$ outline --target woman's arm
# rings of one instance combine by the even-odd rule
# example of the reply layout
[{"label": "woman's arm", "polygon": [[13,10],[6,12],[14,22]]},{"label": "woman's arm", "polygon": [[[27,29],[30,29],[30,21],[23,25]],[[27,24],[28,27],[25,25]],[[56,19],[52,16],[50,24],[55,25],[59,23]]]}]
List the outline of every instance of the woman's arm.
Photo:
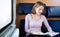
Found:
[{"label": "woman's arm", "polygon": [[53,32],[52,28],[50,27],[47,20],[45,16],[43,18],[44,24],[47,28],[49,32]]},{"label": "woman's arm", "polygon": [[28,26],[29,22],[29,18],[28,17],[30,16],[26,15],[25,18],[25,32],[29,33],[30,31],[30,30]]}]

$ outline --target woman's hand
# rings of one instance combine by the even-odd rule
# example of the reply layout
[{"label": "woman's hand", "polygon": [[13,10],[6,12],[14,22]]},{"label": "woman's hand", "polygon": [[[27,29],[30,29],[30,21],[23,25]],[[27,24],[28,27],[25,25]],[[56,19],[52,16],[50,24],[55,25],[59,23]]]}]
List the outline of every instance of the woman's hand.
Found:
[{"label": "woman's hand", "polygon": [[52,33],[55,31],[52,30],[48,32]]},{"label": "woman's hand", "polygon": [[32,34],[32,30],[30,30],[29,33]]}]

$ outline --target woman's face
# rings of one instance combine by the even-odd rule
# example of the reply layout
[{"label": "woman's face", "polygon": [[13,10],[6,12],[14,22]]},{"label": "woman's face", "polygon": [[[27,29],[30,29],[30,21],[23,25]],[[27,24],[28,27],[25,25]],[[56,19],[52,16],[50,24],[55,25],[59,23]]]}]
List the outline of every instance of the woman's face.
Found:
[{"label": "woman's face", "polygon": [[35,8],[36,12],[37,15],[41,15],[42,12],[43,14],[44,7],[42,6],[37,7],[39,8]]}]

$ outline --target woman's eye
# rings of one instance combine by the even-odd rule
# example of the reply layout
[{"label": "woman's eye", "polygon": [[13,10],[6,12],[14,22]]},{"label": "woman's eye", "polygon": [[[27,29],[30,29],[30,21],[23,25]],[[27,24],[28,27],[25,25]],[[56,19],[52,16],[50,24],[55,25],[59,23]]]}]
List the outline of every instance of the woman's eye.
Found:
[{"label": "woman's eye", "polygon": [[39,9],[40,12],[41,10],[44,11],[42,9]]},{"label": "woman's eye", "polygon": [[41,10],[40,8],[39,10]]}]

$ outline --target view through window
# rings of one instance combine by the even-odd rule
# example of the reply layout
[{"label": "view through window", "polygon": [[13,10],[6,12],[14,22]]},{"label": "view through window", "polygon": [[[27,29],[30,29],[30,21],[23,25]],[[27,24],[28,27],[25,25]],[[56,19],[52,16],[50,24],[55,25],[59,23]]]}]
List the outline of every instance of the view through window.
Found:
[{"label": "view through window", "polygon": [[13,16],[11,16],[12,14],[11,6],[12,8],[11,4],[11,0],[0,0],[0,29],[1,29],[10,23],[12,19],[11,17]]}]

